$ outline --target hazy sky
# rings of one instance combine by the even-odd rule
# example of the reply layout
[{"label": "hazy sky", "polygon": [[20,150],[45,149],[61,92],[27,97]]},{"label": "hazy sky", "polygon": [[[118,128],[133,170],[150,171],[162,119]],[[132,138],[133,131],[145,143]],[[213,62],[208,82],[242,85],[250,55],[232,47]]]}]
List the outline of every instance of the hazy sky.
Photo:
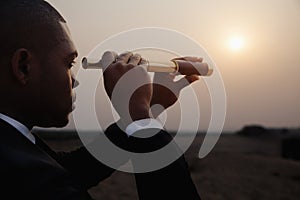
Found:
[{"label": "hazy sky", "polygon": [[[161,27],[178,31],[192,38],[204,47],[217,65],[223,78],[227,95],[227,115],[224,130],[238,130],[246,124],[261,124],[268,127],[300,127],[300,92],[299,88],[300,82],[300,0],[190,0],[186,1],[172,0],[154,0],[150,1],[132,0],[123,1],[111,0],[48,0],[52,5],[59,10],[66,19],[79,52],[78,64],[81,58],[86,55],[99,43],[109,37],[120,32],[135,28],[150,27]],[[199,129],[205,129],[209,121],[209,109],[205,108],[205,104],[209,104],[208,91],[203,90],[203,83],[199,82],[194,86],[203,107],[201,117],[203,121]],[[107,108],[103,108],[99,117],[103,117],[105,126],[113,119],[104,117]],[[236,49],[230,45],[230,40],[237,40]],[[171,121],[168,128],[174,128]],[[71,122],[68,128],[74,127]],[[97,108],[100,112],[102,108]],[[75,67],[79,68],[80,64]]]}]

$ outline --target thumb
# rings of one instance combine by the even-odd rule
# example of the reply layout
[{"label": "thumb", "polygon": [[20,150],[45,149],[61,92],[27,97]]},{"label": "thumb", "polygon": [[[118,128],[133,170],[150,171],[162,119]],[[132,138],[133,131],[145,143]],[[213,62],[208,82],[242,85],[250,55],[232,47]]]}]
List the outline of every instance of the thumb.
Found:
[{"label": "thumb", "polygon": [[106,68],[115,61],[118,55],[116,52],[112,51],[106,51],[103,55],[102,54],[101,63],[103,71],[105,71]]}]

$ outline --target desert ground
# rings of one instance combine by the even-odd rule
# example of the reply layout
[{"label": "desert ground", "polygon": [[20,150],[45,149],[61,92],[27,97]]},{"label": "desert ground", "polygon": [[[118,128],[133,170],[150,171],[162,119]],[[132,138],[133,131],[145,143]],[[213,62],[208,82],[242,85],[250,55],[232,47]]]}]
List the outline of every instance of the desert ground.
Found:
[{"label": "desert ground", "polygon": [[[265,134],[253,136],[249,136],[234,134],[222,134],[218,142],[212,151],[203,159],[198,159],[198,152],[203,140],[204,135],[198,135],[194,140],[191,146],[185,153],[186,159],[189,164],[192,178],[203,200],[288,200],[296,200],[300,199],[300,161],[293,160],[282,158],[281,154],[281,144],[282,140],[287,135],[277,134]],[[115,172],[112,176],[89,190],[90,193],[94,199],[119,200],[137,200],[138,198],[133,174],[122,172]],[[78,147],[81,143],[78,138],[46,139],[46,141],[54,150],[61,151],[69,151]]]}]

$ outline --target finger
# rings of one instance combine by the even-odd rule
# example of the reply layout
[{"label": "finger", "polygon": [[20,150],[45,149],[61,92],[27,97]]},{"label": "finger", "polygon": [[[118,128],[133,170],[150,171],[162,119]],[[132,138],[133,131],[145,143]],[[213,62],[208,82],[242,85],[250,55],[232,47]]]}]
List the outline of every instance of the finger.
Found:
[{"label": "finger", "polygon": [[127,64],[131,56],[133,56],[133,53],[131,52],[125,52],[121,54],[116,58],[116,62],[123,62],[121,63]]},{"label": "finger", "polygon": [[137,54],[135,54],[131,56],[128,62],[128,64],[131,64],[135,66],[139,64],[142,58],[141,59],[141,55]]},{"label": "finger", "polygon": [[148,61],[144,58],[141,58],[139,65],[148,65]]},{"label": "finger", "polygon": [[190,75],[188,76],[183,77],[190,83],[188,84],[190,84],[200,79],[198,75]]},{"label": "finger", "polygon": [[199,76],[195,75],[188,75],[190,76],[186,76],[182,78],[176,82],[176,88],[180,90],[184,88],[194,82],[198,80],[199,80]]},{"label": "finger", "polygon": [[117,56],[118,56],[116,52],[112,51],[106,51],[102,56],[101,61],[102,69],[105,70],[108,66],[114,62]]},{"label": "finger", "polygon": [[181,60],[175,60],[173,61],[178,67],[178,72],[183,75],[203,75],[203,76],[207,75],[209,71],[209,67],[207,63],[200,62],[196,62]]},{"label": "finger", "polygon": [[187,57],[180,57],[172,59],[171,61],[178,60],[182,60],[194,62],[202,62],[203,60],[203,58],[197,57],[185,56]]}]

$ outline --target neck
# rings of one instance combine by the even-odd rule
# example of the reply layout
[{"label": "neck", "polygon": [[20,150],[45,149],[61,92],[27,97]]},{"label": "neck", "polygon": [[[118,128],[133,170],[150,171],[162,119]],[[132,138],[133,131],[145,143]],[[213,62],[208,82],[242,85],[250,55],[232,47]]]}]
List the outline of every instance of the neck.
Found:
[{"label": "neck", "polygon": [[33,128],[33,124],[28,121],[26,117],[23,117],[25,116],[21,114],[13,111],[11,110],[4,109],[0,108],[0,113],[1,113],[7,116],[16,120],[21,123],[25,126],[30,130]]}]

